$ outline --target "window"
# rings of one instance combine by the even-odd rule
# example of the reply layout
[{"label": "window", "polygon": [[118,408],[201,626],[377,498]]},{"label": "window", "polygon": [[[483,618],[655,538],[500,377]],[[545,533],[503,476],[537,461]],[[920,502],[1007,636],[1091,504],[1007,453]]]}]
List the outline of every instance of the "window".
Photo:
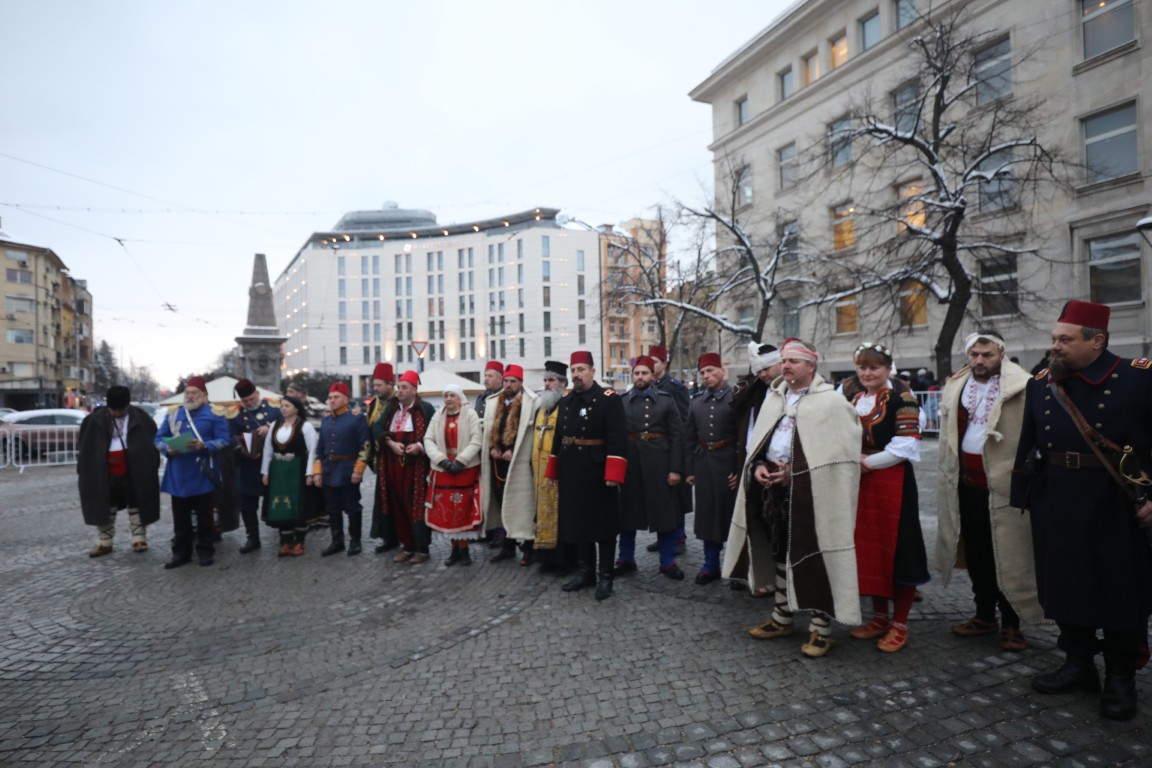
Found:
[{"label": "window", "polygon": [[542,247],[541,256],[545,258],[550,257],[550,237],[546,235],[542,235]]},{"label": "window", "polygon": [[550,282],[550,262],[546,261],[541,262],[542,272],[542,281],[546,282]]},{"label": "window", "polygon": [[585,295],[585,276],[582,274],[577,274],[577,291],[578,295]]},{"label": "window", "polygon": [[782,190],[790,189],[796,185],[797,167],[797,151],[795,143],[791,143],[777,150],[777,159],[779,171],[779,188]]},{"label": "window", "polygon": [[10,296],[6,296],[5,311],[10,314],[20,312],[31,313],[35,311],[35,304],[34,299],[26,297]]},{"label": "window", "polygon": [[737,206],[740,207],[751,205],[753,201],[753,193],[752,170],[750,166],[745,166],[737,171],[735,182],[737,186]]},{"label": "window", "polygon": [[736,126],[744,126],[748,121],[750,116],[749,105],[747,97],[742,97],[735,102],[735,110]]},{"label": "window", "polygon": [[516,242],[516,257],[519,261],[523,258],[523,240],[519,238]]},{"label": "window", "polygon": [[339,349],[339,365],[347,365],[348,356],[347,355],[347,347],[341,346]]},{"label": "window", "polygon": [[898,233],[903,233],[910,227],[923,227],[926,221],[925,208],[922,197],[924,190],[923,184],[919,179],[899,185],[897,189],[897,195],[899,202],[899,214]]},{"label": "window", "polygon": [[833,167],[839,167],[849,163],[852,159],[851,120],[847,116],[830,124],[828,128],[828,141],[830,161]]},{"label": "window", "polygon": [[1089,184],[1138,172],[1138,164],[1135,105],[1130,103],[1084,119],[1085,155]]},{"label": "window", "polygon": [[372,274],[377,276],[380,272],[380,258],[379,254],[372,255]]},{"label": "window", "polygon": [[346,281],[343,279],[338,279],[338,298],[346,298]]},{"label": "window", "polygon": [[578,272],[583,272],[585,269],[585,252],[582,250],[576,250],[576,267]]},{"label": "window", "polygon": [[583,323],[578,326],[578,343],[582,345],[587,343],[586,327]]},{"label": "window", "polygon": [[786,264],[797,263],[799,256],[799,236],[800,228],[799,221],[793,220],[782,224],[780,230],[780,235],[781,241],[780,246],[782,253],[781,261]]},{"label": "window", "polygon": [[813,51],[802,58],[802,69],[803,85],[808,86],[820,78],[820,69],[819,56],[817,51]]},{"label": "window", "polygon": [[856,241],[854,216],[855,210],[851,202],[833,208],[833,226],[834,248],[838,250],[853,247]]},{"label": "window", "polygon": [[917,12],[915,6],[915,0],[893,0],[895,22],[897,30],[903,29],[914,22],[917,17]]},{"label": "window", "polygon": [[846,63],[848,58],[847,34],[841,33],[836,37],[829,40],[831,59],[831,69],[835,69]]},{"label": "window", "polygon": [[545,332],[549,332],[552,330],[551,323],[551,312],[543,312],[543,329]]},{"label": "window", "polygon": [[927,325],[927,292],[923,284],[915,280],[904,280],[901,284],[899,303],[900,321],[902,327],[914,327]]},{"label": "window", "polygon": [[1106,304],[1140,301],[1142,297],[1142,278],[1140,236],[1137,232],[1097,238],[1087,242],[1091,301]]},{"label": "window", "polygon": [[7,329],[7,343],[12,344],[34,344],[34,335],[32,330],[28,329]]},{"label": "window", "polygon": [[342,321],[347,320],[347,307],[346,302],[340,301],[342,302],[338,302],[338,319]]},{"label": "window", "polygon": [[1012,173],[1013,152],[1011,148],[1006,148],[989,156],[980,163],[979,170],[990,177],[980,185],[980,212],[990,212],[999,211],[1014,207],[1017,203],[1015,183]]},{"label": "window", "polygon": [[364,346],[362,349],[362,363],[366,365],[370,364],[371,360],[370,356],[371,352],[371,348],[368,346]]},{"label": "window", "polygon": [[892,94],[894,109],[894,119],[897,130],[906,133],[912,133],[917,129],[920,115],[919,88],[917,83],[908,83],[896,89]]},{"label": "window", "polygon": [[1081,7],[1085,58],[1089,58],[1110,50],[1134,39],[1134,20],[1132,0],[1081,0]]},{"label": "window", "polygon": [[340,276],[344,276],[346,273],[346,261],[345,256],[341,255],[337,259],[337,267],[338,265],[337,274]]},{"label": "window", "polygon": [[795,85],[792,66],[790,66],[777,74],[778,87],[779,87],[780,100],[788,99],[795,91]]},{"label": "window", "polygon": [[800,336],[800,310],[798,306],[798,302],[794,299],[786,298],[781,298],[782,307],[781,324],[780,329],[782,338],[795,338]]},{"label": "window", "polygon": [[856,294],[835,300],[834,309],[835,334],[851,334],[858,332],[858,318],[857,313],[858,307]]},{"label": "window", "polygon": [[1012,93],[1011,68],[1011,51],[1009,38],[1005,38],[976,52],[974,58],[975,95],[977,104],[987,104]]},{"label": "window", "polygon": [[361,301],[361,312],[360,319],[365,320],[370,319],[370,315],[369,311],[370,303],[369,301]]},{"label": "window", "polygon": [[348,339],[348,333],[346,324],[340,324],[338,334],[340,343],[347,343]]},{"label": "window", "polygon": [[542,290],[543,304],[544,307],[550,307],[550,297],[551,295],[549,286],[544,286]]},{"label": "window", "polygon": [[581,299],[578,302],[578,319],[582,320],[586,319],[586,305],[585,300]]},{"label": "window", "polygon": [[6,277],[8,282],[28,284],[31,284],[32,273],[30,271],[8,268],[10,269],[6,269]]},{"label": "window", "polygon": [[551,337],[544,337],[544,356],[549,358],[552,354],[552,341]]},{"label": "window", "polygon": [[494,254],[495,254],[494,245],[490,243],[487,248],[488,264],[492,265],[495,261]]},{"label": "window", "polygon": [[871,14],[859,20],[859,28],[860,34],[861,50],[867,50],[876,45],[880,39],[880,16],[879,11],[873,11]]},{"label": "window", "polygon": [[1006,254],[986,259],[980,263],[979,288],[981,295],[981,312],[984,317],[988,317],[1019,314],[1016,254]]}]

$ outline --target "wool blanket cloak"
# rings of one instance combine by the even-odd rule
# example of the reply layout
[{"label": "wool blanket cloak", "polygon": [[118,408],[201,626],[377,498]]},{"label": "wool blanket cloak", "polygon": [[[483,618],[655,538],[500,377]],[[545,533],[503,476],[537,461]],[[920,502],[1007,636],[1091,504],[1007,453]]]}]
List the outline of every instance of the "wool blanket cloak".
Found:
[{"label": "wool blanket cloak", "polygon": [[536,395],[525,388],[509,407],[518,412],[508,414],[507,424],[515,421],[515,439],[501,502],[497,501],[493,492],[494,466],[489,451],[495,444],[494,438],[498,438],[504,446],[508,444],[511,434],[495,435],[504,408],[502,391],[489,398],[483,419],[484,439],[481,455],[481,504],[485,519],[485,529],[505,528],[508,538],[520,541],[535,539],[535,487],[532,475],[533,415],[536,408]]}]

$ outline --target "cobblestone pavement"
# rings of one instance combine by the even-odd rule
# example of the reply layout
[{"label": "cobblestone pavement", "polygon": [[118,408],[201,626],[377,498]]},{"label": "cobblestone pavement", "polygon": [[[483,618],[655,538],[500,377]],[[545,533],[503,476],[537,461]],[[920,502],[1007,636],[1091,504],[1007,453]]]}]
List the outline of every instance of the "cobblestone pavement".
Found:
[{"label": "cobblestone pavement", "polygon": [[[241,533],[227,534],[212,568],[162,569],[171,525],[167,503],[147,554],[131,553],[123,519],[113,555],[93,560],[85,556],[95,536],[81,521],[71,467],[0,473],[0,757],[0,765],[158,766],[211,764],[243,766],[446,765],[489,766],[738,766],[1152,765],[1152,689],[1146,673],[1137,678],[1145,712],[1127,724],[1101,720],[1093,695],[1039,696],[1028,688],[1031,675],[1060,663],[1051,628],[1030,629],[1031,648],[1020,654],[1003,653],[994,638],[956,639],[947,626],[971,613],[969,588],[963,572],[947,590],[933,581],[912,614],[910,646],[890,656],[836,628],[836,646],[828,657],[813,661],[800,656],[801,635],[768,642],[749,639],[744,630],[764,619],[770,605],[719,583],[672,582],[656,573],[655,555],[644,554],[639,574],[617,580],[617,596],[598,604],[588,591],[562,593],[557,580],[511,562],[444,569],[445,544],[435,544],[431,563],[400,566],[381,556],[319,558],[327,533],[316,533],[304,558],[278,559],[271,531],[261,551],[240,557]],[[919,470],[926,539],[934,541],[933,444]],[[701,545],[693,541],[681,562],[690,574],[701,564]]]}]

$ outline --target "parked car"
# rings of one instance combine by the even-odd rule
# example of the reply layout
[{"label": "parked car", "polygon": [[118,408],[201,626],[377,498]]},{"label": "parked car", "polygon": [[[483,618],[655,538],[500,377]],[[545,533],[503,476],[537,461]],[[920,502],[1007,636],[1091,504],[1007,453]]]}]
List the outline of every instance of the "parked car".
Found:
[{"label": "parked car", "polygon": [[10,450],[17,456],[26,458],[43,456],[47,452],[76,451],[80,424],[87,414],[83,411],[71,409],[39,409],[17,412],[0,417],[0,451],[6,452]]},{"label": "parked car", "polygon": [[131,405],[139,408],[149,415],[150,417],[155,418],[157,411],[162,410],[158,403],[150,402],[132,402]]},{"label": "parked car", "polygon": [[0,407],[0,417],[14,413],[18,413],[16,409],[5,407]]}]

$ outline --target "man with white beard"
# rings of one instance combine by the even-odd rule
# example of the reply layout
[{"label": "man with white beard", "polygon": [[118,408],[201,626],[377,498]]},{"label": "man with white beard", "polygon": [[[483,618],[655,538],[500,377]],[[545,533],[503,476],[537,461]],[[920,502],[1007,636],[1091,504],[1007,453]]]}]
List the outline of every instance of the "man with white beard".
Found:
[{"label": "man with white beard", "polygon": [[[232,446],[228,421],[214,413],[208,403],[204,376],[193,376],[187,380],[184,392],[184,403],[162,423],[154,442],[158,450],[169,457],[160,490],[171,495],[174,531],[171,559],[165,565],[166,570],[190,563],[195,539],[195,549],[201,566],[211,566],[214,561],[213,529],[212,518],[214,490],[221,485],[219,454]],[[196,515],[195,537],[192,522],[192,514]]]},{"label": "man with white beard", "polygon": [[558,540],[558,495],[556,486],[549,482],[545,475],[548,458],[551,453],[559,402],[566,395],[568,365],[558,361],[546,361],[544,365],[543,390],[537,395],[533,426],[532,474],[534,479],[536,504],[536,537],[534,547],[535,558],[540,563],[542,571],[567,571],[575,564],[575,552]]}]

